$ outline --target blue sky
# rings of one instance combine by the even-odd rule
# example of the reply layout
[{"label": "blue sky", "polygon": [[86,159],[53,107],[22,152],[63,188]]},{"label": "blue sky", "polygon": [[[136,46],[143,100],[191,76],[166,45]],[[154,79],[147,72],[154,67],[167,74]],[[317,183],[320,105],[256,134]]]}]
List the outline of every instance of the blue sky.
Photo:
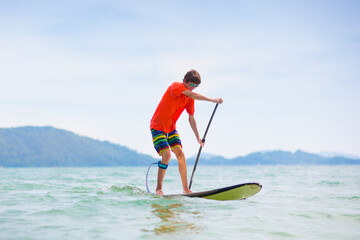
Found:
[{"label": "blue sky", "polygon": [[[300,149],[311,152],[343,152],[360,156],[360,1],[127,1],[0,1],[0,127],[12,127],[29,125],[42,126],[49,125],[101,140],[107,140],[156,157],[149,130],[149,122],[157,105],[168,85],[175,81],[181,81],[185,73],[192,68],[198,70],[202,77],[202,85],[195,91],[210,97],[222,97],[225,102],[219,108],[209,131],[204,152],[233,157],[261,150],[274,150],[279,149],[293,151]],[[186,155],[191,156],[197,152],[198,147],[184,111],[177,126],[182,138]],[[206,102],[197,102],[195,117],[202,136],[215,104]]]}]

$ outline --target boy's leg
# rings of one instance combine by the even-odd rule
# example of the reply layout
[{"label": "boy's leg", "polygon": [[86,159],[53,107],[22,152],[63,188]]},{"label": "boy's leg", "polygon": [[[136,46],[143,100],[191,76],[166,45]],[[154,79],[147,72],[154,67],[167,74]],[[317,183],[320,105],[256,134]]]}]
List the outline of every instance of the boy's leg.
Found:
[{"label": "boy's leg", "polygon": [[181,147],[175,147],[174,149],[173,147],[173,152],[174,152],[176,156],[178,161],[179,171],[181,178],[183,189],[183,193],[191,193],[191,191],[188,187],[187,176],[187,169],[185,156]]},{"label": "boy's leg", "polygon": [[[160,157],[161,156],[162,158],[161,163],[166,164],[166,166],[169,162],[171,157],[171,153],[169,144],[167,140],[167,136],[164,132],[152,129],[151,130],[153,141],[154,146]],[[163,181],[166,171],[166,169],[161,169],[159,166],[158,171],[158,175],[156,191],[155,193],[158,195],[163,195],[162,189],[162,185]]]},{"label": "boy's leg", "polygon": [[[155,194],[159,195],[163,195],[162,189],[162,185],[163,181],[166,171],[166,169],[163,169],[159,167],[158,170],[157,186],[156,189]],[[170,148],[164,151],[163,151],[161,155],[162,157],[161,163],[166,164],[166,166],[169,162],[171,157],[171,153]]]}]

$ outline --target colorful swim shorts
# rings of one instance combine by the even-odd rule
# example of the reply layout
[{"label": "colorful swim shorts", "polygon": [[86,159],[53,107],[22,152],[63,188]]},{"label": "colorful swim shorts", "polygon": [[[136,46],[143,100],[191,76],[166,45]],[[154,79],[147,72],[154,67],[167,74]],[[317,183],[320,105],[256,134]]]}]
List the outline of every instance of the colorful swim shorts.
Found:
[{"label": "colorful swim shorts", "polygon": [[162,153],[163,152],[170,148],[172,150],[177,147],[182,147],[180,137],[177,131],[175,130],[170,133],[164,133],[164,132],[152,129],[151,130],[153,141],[154,146],[160,157]]}]

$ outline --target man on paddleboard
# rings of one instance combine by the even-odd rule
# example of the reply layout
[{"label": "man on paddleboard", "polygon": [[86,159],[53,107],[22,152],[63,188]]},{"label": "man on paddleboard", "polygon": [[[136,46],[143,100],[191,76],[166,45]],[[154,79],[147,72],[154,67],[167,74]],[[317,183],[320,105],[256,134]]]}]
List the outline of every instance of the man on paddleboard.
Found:
[{"label": "man on paddleboard", "polygon": [[159,164],[156,192],[157,195],[163,195],[162,189],[162,185],[166,170],[171,157],[171,153],[170,149],[175,153],[178,163],[183,189],[183,193],[191,193],[191,191],[188,187],[187,178],[187,170],[185,156],[182,147],[180,137],[176,129],[176,123],[181,114],[185,109],[189,115],[189,122],[199,144],[204,145],[199,135],[196,122],[194,116],[194,100],[202,100],[221,104],[224,101],[220,98],[212,99],[194,92],[192,91],[201,84],[201,78],[199,74],[196,70],[190,70],[185,76],[182,83],[180,82],[175,82],[170,85],[161,100],[151,120],[150,128],[152,135],[154,147],[158,153],[162,158]]}]

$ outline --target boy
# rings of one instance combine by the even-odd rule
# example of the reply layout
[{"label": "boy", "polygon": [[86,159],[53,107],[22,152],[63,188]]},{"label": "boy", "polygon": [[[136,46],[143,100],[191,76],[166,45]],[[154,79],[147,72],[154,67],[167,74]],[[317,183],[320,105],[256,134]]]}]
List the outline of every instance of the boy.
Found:
[{"label": "boy", "polygon": [[224,101],[220,98],[214,99],[198,94],[192,91],[201,84],[201,78],[198,72],[194,70],[191,70],[184,76],[183,83],[179,82],[175,82],[169,86],[162,98],[151,120],[150,128],[151,130],[154,146],[159,155],[163,158],[159,164],[156,192],[157,195],[163,195],[162,188],[162,184],[168,164],[171,157],[170,147],[175,154],[178,161],[179,171],[181,178],[183,189],[183,193],[191,193],[187,183],[187,170],[185,157],[179,135],[176,129],[176,122],[185,108],[189,116],[189,122],[199,144],[204,147],[204,144],[199,135],[194,115],[194,100],[199,100],[208,101],[221,104]]}]

